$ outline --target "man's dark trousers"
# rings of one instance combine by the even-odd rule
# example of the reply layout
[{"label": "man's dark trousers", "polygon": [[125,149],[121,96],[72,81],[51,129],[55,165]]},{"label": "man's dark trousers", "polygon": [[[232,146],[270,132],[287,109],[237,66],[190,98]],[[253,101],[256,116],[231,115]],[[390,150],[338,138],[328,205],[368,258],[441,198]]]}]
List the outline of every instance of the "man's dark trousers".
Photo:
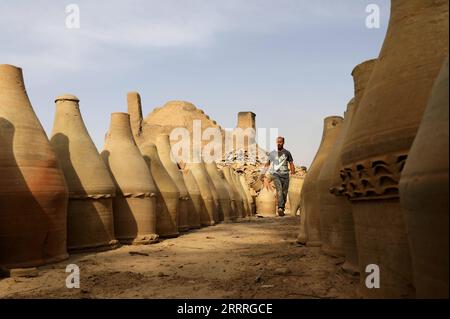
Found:
[{"label": "man's dark trousers", "polygon": [[278,197],[278,209],[283,209],[283,212],[284,211],[288,193],[289,185],[289,175],[284,175],[274,174],[272,175]]}]

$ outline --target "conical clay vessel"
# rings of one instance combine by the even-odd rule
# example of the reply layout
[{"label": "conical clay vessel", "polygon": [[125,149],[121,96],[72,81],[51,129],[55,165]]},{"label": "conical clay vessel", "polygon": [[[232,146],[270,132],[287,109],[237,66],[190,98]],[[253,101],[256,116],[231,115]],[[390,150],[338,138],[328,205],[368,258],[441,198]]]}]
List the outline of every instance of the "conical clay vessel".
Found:
[{"label": "conical clay vessel", "polygon": [[300,203],[301,193],[304,181],[304,177],[302,176],[295,176],[295,175],[290,177],[288,195],[289,200],[290,212],[293,216],[295,216],[300,207]]},{"label": "conical clay vessel", "polygon": [[204,169],[207,182],[208,182],[214,201],[214,208],[215,212],[214,213],[215,223],[219,223],[222,221],[224,221],[224,217],[223,212],[221,208],[220,201],[220,197],[219,193],[216,188],[214,183],[206,168],[205,164],[202,160],[202,165]]},{"label": "conical clay vessel", "polygon": [[250,192],[250,190],[243,175],[238,175],[239,180],[243,190],[248,206],[249,211],[248,216],[251,216],[255,214],[253,207],[255,207],[255,205],[253,201],[253,198]]},{"label": "conical clay vessel", "polygon": [[224,166],[222,171],[227,182],[232,191],[234,199],[235,206],[234,208],[237,218],[243,218],[245,217],[244,212],[244,206],[242,197],[235,185],[233,177],[233,173],[231,167],[227,166]]},{"label": "conical clay vessel", "polygon": [[206,163],[205,164],[206,169],[217,192],[220,206],[221,213],[223,217],[223,222],[233,222],[232,216],[232,212],[231,201],[230,195],[219,173],[217,166],[214,162]]},{"label": "conical clay vessel", "polygon": [[149,168],[157,190],[156,204],[157,202],[156,215],[156,233],[161,237],[176,237],[179,235],[178,228],[178,209],[180,194],[178,188],[169,175],[163,165],[159,157],[156,145],[150,142],[146,142],[139,146],[141,153]]},{"label": "conical clay vessel", "polygon": [[117,191],[113,204],[114,214],[114,221],[116,237],[123,244],[148,244],[158,241],[158,236],[156,233],[156,200],[157,190],[149,169],[146,163],[134,141],[131,131],[129,115],[126,113],[112,113],[110,127],[106,137],[104,148],[101,155],[113,178]]},{"label": "conical clay vessel", "polygon": [[56,111],[51,140],[51,145],[57,156],[66,180],[69,192],[69,200],[67,212],[67,247],[69,251],[93,249],[107,249],[116,247],[118,242],[115,238],[113,212],[113,199],[116,193],[115,185],[107,168],[88,133],[80,112],[78,98],[72,95],[64,95],[56,98]]},{"label": "conical clay vessel", "polygon": [[368,289],[364,275],[360,278],[360,292],[364,298],[410,298],[414,296],[410,253],[405,225],[399,201],[398,182],[411,145],[414,139],[434,83],[444,60],[448,54],[448,1],[396,0],[391,3],[391,17],[386,37],[378,61],[375,66],[344,143],[342,157],[346,189],[345,193],[352,202],[357,243],[359,254],[360,273],[365,273],[366,266],[375,264],[380,268],[380,289]]},{"label": "conical clay vessel", "polygon": [[220,177],[227,192],[229,194],[231,210],[230,213],[230,218],[232,221],[236,221],[238,217],[238,213],[237,211],[235,194],[232,187],[230,185],[226,179],[223,170],[218,170],[219,177]]},{"label": "conical clay vessel", "polygon": [[[346,272],[355,275],[359,273],[358,254],[355,233],[355,229],[352,206],[342,200],[343,192],[342,181],[339,173],[334,173],[331,183],[332,187],[330,190],[332,194],[338,197],[339,204],[342,209],[342,213],[340,218],[343,242],[343,247],[345,255],[345,261],[341,268]],[[341,158],[343,143],[346,137],[355,113],[358,109],[359,104],[363,95],[373,69],[377,61],[375,58],[364,62],[358,65],[353,69],[352,74],[354,81],[354,86],[355,96],[353,106],[349,108],[345,115],[344,126],[342,136],[337,157],[337,164],[339,170],[342,165]]]},{"label": "conical clay vessel", "polygon": [[191,171],[199,187],[202,198],[202,208],[200,217],[202,226],[210,226],[215,225],[217,220],[219,220],[218,214],[212,193],[208,175],[203,163],[202,161],[198,163],[189,163],[185,167]]},{"label": "conical clay vessel", "polygon": [[243,210],[243,218],[249,216],[250,212],[249,204],[243,188],[239,180],[238,174],[233,170],[232,171],[232,179],[235,186],[238,192],[242,202]]},{"label": "conical clay vessel", "polygon": [[34,267],[67,259],[66,240],[67,236],[66,225],[66,214],[68,195],[67,187],[61,169],[47,137],[33,109],[26,92],[21,69],[11,65],[0,65],[0,223],[0,267],[9,268],[21,268]]},{"label": "conical clay vessel", "polygon": [[345,257],[343,227],[342,220],[345,214],[351,214],[351,206],[344,196],[337,197],[333,194],[335,193],[333,186],[339,185],[340,179],[339,171],[341,166],[340,159],[338,156],[341,150],[343,141],[355,108],[354,99],[352,99],[348,105],[340,131],[323,165],[317,180],[318,195],[320,204],[319,209],[322,247],[321,248],[324,253],[335,257]]},{"label": "conical clay vessel", "polygon": [[309,246],[318,247],[322,245],[320,227],[320,207],[321,205],[319,196],[318,179],[321,170],[324,163],[327,159],[330,152],[339,134],[343,119],[342,117],[334,116],[324,118],[324,124],[322,140],[317,153],[305,178],[302,190],[303,202],[305,213],[307,240],[307,245]]},{"label": "conical clay vessel", "polygon": [[200,217],[202,213],[203,205],[203,200],[201,194],[200,189],[192,173],[189,169],[183,169],[182,171],[185,184],[187,188],[190,199],[192,204],[189,216],[189,225],[191,229],[197,229],[201,227],[201,221]]},{"label": "conical clay vessel", "polygon": [[189,208],[192,204],[188,203],[191,201],[183,178],[183,175],[172,153],[169,136],[168,134],[158,134],[155,139],[155,144],[157,148],[159,156],[164,167],[178,188],[180,193],[180,201],[178,211],[178,222],[179,220],[178,230],[182,232],[189,230]]},{"label": "conical clay vessel", "polygon": [[400,199],[407,228],[413,266],[416,297],[421,299],[426,298],[437,298],[448,299],[449,295],[449,175],[449,80],[448,75],[449,69],[448,58],[435,84],[433,91],[416,137],[410,150],[400,182]]}]

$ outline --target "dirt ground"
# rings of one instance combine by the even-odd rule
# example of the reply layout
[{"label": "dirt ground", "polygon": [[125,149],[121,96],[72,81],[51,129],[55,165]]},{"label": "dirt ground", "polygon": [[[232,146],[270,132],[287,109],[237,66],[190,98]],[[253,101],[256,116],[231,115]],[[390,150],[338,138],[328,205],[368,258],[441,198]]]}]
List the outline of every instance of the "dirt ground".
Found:
[{"label": "dirt ground", "polygon": [[[339,268],[343,260],[322,255],[319,248],[311,248],[298,245],[295,241],[298,232],[299,218],[292,216],[260,219],[256,217],[233,224],[222,224],[189,232],[177,238],[164,240],[156,244],[145,246],[124,246],[112,251],[71,255],[69,260],[57,264],[40,267],[37,277],[26,278],[20,277],[0,279],[0,298],[181,298],[185,299],[208,298],[276,298],[291,299],[314,298],[356,298],[355,292],[358,279],[348,275]],[[68,275],[65,271],[68,264],[77,264],[80,269],[80,289],[67,289],[65,282]]]}]

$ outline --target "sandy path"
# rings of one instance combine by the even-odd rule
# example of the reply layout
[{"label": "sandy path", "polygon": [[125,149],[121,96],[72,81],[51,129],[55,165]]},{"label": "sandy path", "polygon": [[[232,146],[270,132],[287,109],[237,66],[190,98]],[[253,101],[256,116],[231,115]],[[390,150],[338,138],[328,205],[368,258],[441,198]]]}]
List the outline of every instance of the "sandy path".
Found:
[{"label": "sandy path", "polygon": [[[186,233],[178,238],[165,240],[151,246],[124,246],[113,251],[72,255],[68,261],[39,268],[39,276],[32,278],[8,278],[0,280],[0,298],[296,298],[354,298],[358,279],[350,277],[340,270],[339,264],[342,260],[324,256],[318,248],[309,248],[297,245],[295,241],[298,230],[299,217],[271,218],[254,218],[250,220],[232,224],[222,224]],[[68,274],[65,270],[67,264],[76,264],[80,267],[81,277],[81,289],[68,289],[65,285],[65,280]],[[129,254],[135,251],[144,255]]]}]

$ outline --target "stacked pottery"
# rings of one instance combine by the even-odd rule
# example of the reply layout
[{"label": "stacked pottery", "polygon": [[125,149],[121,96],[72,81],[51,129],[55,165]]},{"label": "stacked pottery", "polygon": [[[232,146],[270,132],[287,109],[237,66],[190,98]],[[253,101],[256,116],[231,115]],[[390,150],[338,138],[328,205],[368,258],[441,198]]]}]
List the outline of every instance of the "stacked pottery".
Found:
[{"label": "stacked pottery", "polygon": [[335,143],[340,131],[343,119],[342,117],[332,116],[325,118],[323,131],[322,140],[317,153],[305,178],[302,190],[303,206],[305,213],[307,244],[308,246],[317,247],[321,247],[320,218],[320,208],[321,204],[319,194],[318,178],[321,170],[326,160]]},{"label": "stacked pottery", "polygon": [[178,210],[180,194],[178,188],[169,175],[163,165],[159,157],[156,145],[150,142],[145,143],[140,145],[140,151],[149,168],[157,190],[156,207],[156,233],[161,237],[176,237],[179,235],[178,228]]},{"label": "stacked pottery", "polygon": [[290,213],[295,216],[300,206],[301,191],[303,186],[304,178],[303,176],[297,176],[295,175],[290,177],[289,185],[288,194]]},{"label": "stacked pottery", "polygon": [[65,177],[69,192],[69,199],[67,213],[67,247],[69,251],[92,249],[106,249],[115,247],[117,243],[114,233],[113,202],[116,192],[115,186],[110,174],[88,133],[80,112],[78,98],[72,95],[64,95],[56,98],[56,111],[51,140],[51,145],[58,159]]},{"label": "stacked pottery", "polygon": [[255,214],[255,212],[253,208],[255,206],[253,200],[253,198],[250,192],[250,190],[243,175],[238,175],[238,178],[239,180],[245,196],[246,197],[247,205],[248,203],[249,212],[248,216],[251,216]]},{"label": "stacked pottery", "polygon": [[131,130],[129,116],[127,113],[112,113],[110,127],[106,137],[104,148],[101,155],[113,178],[117,191],[113,204],[115,232],[118,240],[124,244],[148,244],[156,242],[158,239],[156,232],[156,198],[157,190],[149,169],[139,150],[134,141]]},{"label": "stacked pottery", "polygon": [[224,176],[234,195],[235,205],[235,213],[238,219],[239,218],[243,218],[245,217],[244,212],[244,206],[242,197],[239,192],[234,182],[232,169],[228,166],[224,166],[223,168],[223,172]]},{"label": "stacked pottery", "polygon": [[345,140],[342,153],[343,174],[346,196],[352,201],[359,260],[360,272],[365,274],[366,266],[376,264],[380,271],[381,288],[376,289],[367,288],[365,275],[360,278],[360,292],[364,298],[409,298],[414,296],[408,239],[399,200],[398,182],[411,145],[415,137],[435,79],[448,53],[448,0],[425,1],[421,0],[392,0],[391,17],[388,30],[379,59],[374,68]]},{"label": "stacked pottery", "polygon": [[224,182],[219,173],[217,166],[214,162],[205,163],[205,167],[218,194],[218,198],[221,212],[223,216],[223,222],[229,222],[233,221],[232,216],[232,211],[230,195],[228,190],[226,187]]},{"label": "stacked pottery", "polygon": [[202,210],[202,204],[203,202],[201,194],[200,189],[192,173],[189,169],[183,169],[182,171],[185,184],[187,188],[190,199],[192,204],[189,216],[189,224],[191,229],[197,229],[201,227],[201,220],[200,218]]},{"label": "stacked pottery", "polygon": [[265,217],[276,217],[277,203],[276,193],[275,189],[269,186],[269,187],[264,186],[258,195],[256,202],[257,215]]},{"label": "stacked pottery", "polygon": [[449,97],[448,58],[435,84],[418,132],[410,151],[400,181],[400,198],[409,240],[417,298],[448,299],[449,295],[449,175]]},{"label": "stacked pottery", "polygon": [[0,219],[0,266],[6,268],[25,268],[38,266],[63,260],[68,257],[66,249],[66,215],[68,192],[62,171],[45,133],[33,109],[26,92],[21,69],[10,65],[0,65]]},{"label": "stacked pottery", "polygon": [[165,134],[158,134],[155,139],[155,144],[157,148],[160,159],[164,167],[178,188],[180,193],[180,201],[178,211],[178,231],[185,231],[189,229],[189,207],[192,207],[190,203],[190,198],[186,186],[184,182],[183,175],[179,168],[177,163],[174,158],[171,149],[169,135]]},{"label": "stacked pottery", "polygon": [[214,202],[214,198],[212,193],[208,175],[203,163],[204,162],[190,163],[185,166],[191,171],[199,187],[202,198],[202,208],[200,218],[202,226],[210,226],[215,225],[218,219],[218,213]]}]

